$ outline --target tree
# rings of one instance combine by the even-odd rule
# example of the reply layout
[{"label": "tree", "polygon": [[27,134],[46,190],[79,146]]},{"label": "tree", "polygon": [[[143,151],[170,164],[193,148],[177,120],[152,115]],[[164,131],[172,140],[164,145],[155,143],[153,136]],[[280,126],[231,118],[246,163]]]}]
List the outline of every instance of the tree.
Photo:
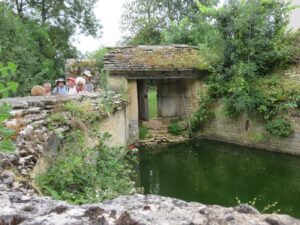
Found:
[{"label": "tree", "polygon": [[222,74],[226,76],[232,76],[237,68],[242,69],[245,76],[259,75],[261,76],[266,74],[274,69],[276,65],[281,65],[281,62],[284,62],[286,57],[285,47],[282,42],[285,39],[286,29],[289,22],[289,5],[283,1],[279,0],[255,0],[249,1],[235,0],[231,0],[213,14],[216,21],[216,27],[221,33],[224,40],[224,51],[222,67]]},{"label": "tree", "polygon": [[[127,43],[137,34],[142,30],[147,30],[145,29],[151,30],[158,31],[160,25],[162,20],[163,20],[161,16],[157,14],[158,10],[159,10],[157,2],[152,0],[136,0],[132,1],[127,1],[124,5],[124,12],[121,18],[122,18],[121,27],[124,33],[125,33],[124,38]],[[143,38],[139,37],[138,39],[141,40],[145,37],[143,35]],[[139,42],[138,44],[143,44]]]},{"label": "tree", "polygon": [[35,0],[9,0],[10,3],[20,17],[24,19],[28,18],[32,19],[33,18],[45,24],[46,23],[49,25],[56,27],[67,28],[68,32],[71,28],[73,33],[75,31],[78,29],[82,32],[92,35],[97,36],[100,26],[99,22],[96,19],[93,9],[97,1],[97,0]]},{"label": "tree", "polygon": [[[139,0],[133,0],[125,3],[124,8],[125,8],[124,13],[122,16],[122,28],[125,34],[125,43],[136,44],[160,44],[163,40],[161,34],[162,30],[166,29],[173,25],[173,24],[178,25],[184,18],[188,17],[192,20],[196,20],[199,9],[197,5],[197,1],[185,0],[149,0],[145,1]],[[217,4],[218,0],[203,0],[204,4],[208,6]]]}]

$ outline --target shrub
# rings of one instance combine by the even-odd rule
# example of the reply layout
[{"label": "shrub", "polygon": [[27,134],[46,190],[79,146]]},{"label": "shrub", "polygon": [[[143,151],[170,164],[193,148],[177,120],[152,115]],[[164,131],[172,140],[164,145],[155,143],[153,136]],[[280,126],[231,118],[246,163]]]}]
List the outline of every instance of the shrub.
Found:
[{"label": "shrub", "polygon": [[196,131],[202,126],[205,121],[211,117],[212,117],[212,112],[209,111],[209,108],[208,108],[211,103],[213,99],[206,93],[200,93],[199,107],[197,111],[193,114],[192,123],[191,122],[192,127],[192,131]]},{"label": "shrub", "polygon": [[178,121],[172,121],[168,128],[168,132],[173,135],[176,136],[181,134],[182,133],[182,129]]},{"label": "shrub", "polygon": [[60,113],[52,113],[54,114],[50,115],[50,122],[62,124],[65,124],[67,121],[66,117],[62,114]]},{"label": "shrub", "polygon": [[116,148],[110,148],[104,144],[106,137],[101,137],[100,143],[95,148],[89,149],[84,148],[83,144],[78,144],[77,142],[82,143],[82,136],[78,132],[72,134],[68,139],[68,148],[63,150],[55,161],[54,163],[44,175],[40,175],[37,179],[37,183],[44,194],[49,195],[58,200],[65,200],[71,203],[76,204],[94,203],[114,198],[120,195],[127,195],[135,192],[135,185],[131,178],[134,178],[132,159],[128,155],[126,149],[122,147]]},{"label": "shrub", "polygon": [[87,100],[80,103],[71,101],[67,103],[64,105],[64,109],[69,112],[70,112],[73,117],[76,117],[88,122],[91,122],[95,120],[99,117],[98,113],[96,113],[93,109],[92,103],[89,101]]},{"label": "shrub", "polygon": [[293,131],[289,122],[284,119],[280,118],[279,119],[275,119],[271,120],[267,123],[267,131],[271,133],[273,135],[279,137],[288,137]]}]

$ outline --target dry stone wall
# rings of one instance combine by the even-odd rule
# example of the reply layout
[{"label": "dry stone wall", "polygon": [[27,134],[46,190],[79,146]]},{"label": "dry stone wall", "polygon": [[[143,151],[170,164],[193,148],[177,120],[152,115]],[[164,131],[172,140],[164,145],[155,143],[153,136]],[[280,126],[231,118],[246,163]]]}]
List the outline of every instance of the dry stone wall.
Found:
[{"label": "dry stone wall", "polygon": [[[0,152],[0,190],[4,190],[11,189],[15,190],[28,189],[26,179],[35,168],[37,164],[44,164],[40,158],[46,157],[55,157],[60,143],[62,134],[69,131],[72,127],[72,123],[67,123],[59,124],[55,127],[49,127],[49,123],[51,122],[50,115],[62,108],[61,106],[71,101],[78,103],[85,101],[89,102],[93,111],[99,115],[99,124],[103,120],[109,119],[108,114],[103,108],[99,100],[101,96],[98,94],[91,94],[87,95],[79,95],[59,97],[54,96],[32,97],[13,98],[9,99],[1,100],[0,103],[7,102],[12,106],[11,117],[5,124],[7,128],[17,131],[13,138],[16,149],[15,152],[9,153]],[[120,111],[125,112],[127,102],[121,99],[121,95],[112,92],[112,99],[113,114]],[[20,176],[21,182],[16,181],[11,177],[14,177],[12,173],[4,170],[7,168],[15,168]],[[67,120],[72,120],[71,115],[67,112],[62,112]],[[125,119],[123,118],[124,123],[123,127],[125,130]],[[126,143],[125,137],[123,144]],[[127,116],[123,112],[124,117]]]}]

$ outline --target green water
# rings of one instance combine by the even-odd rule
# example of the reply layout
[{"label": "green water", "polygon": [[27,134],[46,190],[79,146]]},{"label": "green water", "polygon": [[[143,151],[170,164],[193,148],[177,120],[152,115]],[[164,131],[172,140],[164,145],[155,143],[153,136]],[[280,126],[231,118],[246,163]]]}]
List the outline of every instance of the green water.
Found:
[{"label": "green water", "polygon": [[140,178],[141,186],[144,187],[145,194],[155,194],[163,196],[173,197],[188,201],[194,201],[209,204],[216,204],[224,206],[233,206],[237,205],[236,196],[243,202],[248,202],[258,197],[255,207],[261,210],[270,203],[279,202],[274,209],[280,209],[280,213],[287,214],[300,218],[300,157],[296,157],[287,155],[261,151],[239,146],[209,141],[198,141],[200,142],[174,145],[158,151],[150,151],[146,149],[141,149],[140,154]]}]

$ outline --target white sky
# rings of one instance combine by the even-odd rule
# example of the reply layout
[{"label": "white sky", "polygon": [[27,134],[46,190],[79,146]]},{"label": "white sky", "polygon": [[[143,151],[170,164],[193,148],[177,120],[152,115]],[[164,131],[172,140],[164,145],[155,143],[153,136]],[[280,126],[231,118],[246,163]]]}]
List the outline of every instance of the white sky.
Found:
[{"label": "white sky", "polygon": [[94,10],[97,18],[100,19],[100,22],[103,27],[102,30],[102,37],[97,39],[91,38],[93,37],[79,36],[77,43],[75,41],[75,46],[83,53],[96,50],[101,46],[109,47],[110,46],[115,46],[120,39],[121,39],[122,35],[120,28],[120,21],[122,13],[122,7],[125,0],[98,0],[98,1]]},{"label": "white sky", "polygon": [[[83,53],[84,53],[96,50],[101,46],[109,47],[114,46],[118,43],[117,42],[121,40],[122,34],[120,28],[120,21],[122,13],[122,6],[126,0],[98,0],[98,1],[94,10],[97,18],[100,19],[101,25],[103,26],[102,33],[102,37],[95,39],[91,37],[82,36],[76,37],[77,41],[75,42],[75,46]],[[295,29],[295,28],[300,29],[300,9],[298,9],[292,14],[291,19],[291,26]],[[291,0],[296,5],[300,4],[300,0]],[[222,3],[225,0],[221,0]]]}]

